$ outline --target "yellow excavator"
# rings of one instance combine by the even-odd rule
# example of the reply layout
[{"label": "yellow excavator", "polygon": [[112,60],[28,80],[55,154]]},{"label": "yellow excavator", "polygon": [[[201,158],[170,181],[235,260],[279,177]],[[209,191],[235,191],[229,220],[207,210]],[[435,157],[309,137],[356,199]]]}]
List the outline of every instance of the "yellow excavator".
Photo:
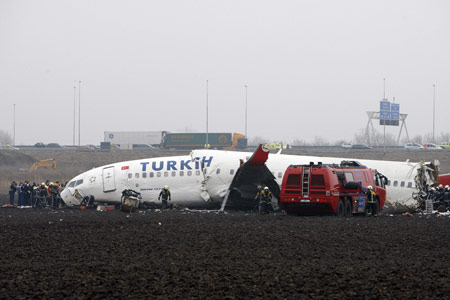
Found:
[{"label": "yellow excavator", "polygon": [[29,172],[31,173],[35,171],[38,167],[52,167],[53,169],[53,173],[55,173],[56,169],[56,160],[52,158],[51,159],[41,160],[36,162],[30,167]]}]

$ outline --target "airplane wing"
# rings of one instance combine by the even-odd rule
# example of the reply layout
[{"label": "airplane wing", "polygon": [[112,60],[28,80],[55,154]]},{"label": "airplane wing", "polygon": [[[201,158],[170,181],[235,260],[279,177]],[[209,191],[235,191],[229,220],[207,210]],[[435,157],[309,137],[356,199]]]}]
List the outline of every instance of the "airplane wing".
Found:
[{"label": "airplane wing", "polygon": [[224,205],[237,209],[253,209],[259,204],[255,198],[257,191],[257,185],[268,186],[273,195],[277,199],[279,199],[280,191],[279,185],[276,181],[274,176],[270,171],[265,164],[268,158],[269,152],[260,145],[250,158],[250,159],[240,166],[235,175],[229,188],[228,196]]}]

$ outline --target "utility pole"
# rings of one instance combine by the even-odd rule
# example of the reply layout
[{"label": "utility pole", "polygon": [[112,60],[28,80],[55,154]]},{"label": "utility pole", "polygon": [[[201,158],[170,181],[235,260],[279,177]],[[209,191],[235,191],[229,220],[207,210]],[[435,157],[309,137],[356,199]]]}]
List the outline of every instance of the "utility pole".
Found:
[{"label": "utility pole", "polygon": [[435,85],[433,85],[433,127],[432,142],[435,143]]},{"label": "utility pole", "polygon": [[81,146],[81,142],[80,144],[81,138],[81,81],[79,81],[79,129],[78,146]]},{"label": "utility pole", "polygon": [[[384,130],[384,141],[383,152],[385,155],[386,151],[386,129],[385,131],[386,127],[386,114],[385,116],[384,121],[383,125],[384,124],[383,128]],[[388,100],[386,98],[386,93],[385,93],[386,91],[385,78],[383,78],[383,101],[384,101]]]},{"label": "utility pole", "polygon": [[15,139],[15,105],[17,104],[13,104],[13,146],[15,147],[16,144]]}]

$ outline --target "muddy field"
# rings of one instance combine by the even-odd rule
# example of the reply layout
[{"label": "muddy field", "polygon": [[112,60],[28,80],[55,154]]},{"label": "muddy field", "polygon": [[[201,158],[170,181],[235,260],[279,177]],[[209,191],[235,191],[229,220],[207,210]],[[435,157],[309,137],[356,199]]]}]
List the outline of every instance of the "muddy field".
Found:
[{"label": "muddy field", "polygon": [[149,210],[129,215],[116,211],[101,212],[70,209],[53,211],[43,210],[1,208],[0,215],[2,262],[0,266],[0,299],[248,299],[252,298],[283,299],[450,299],[450,247],[450,216],[383,216],[375,218],[299,217],[286,216],[282,214],[260,215],[254,213],[232,212],[225,214],[173,211],[158,212]]}]

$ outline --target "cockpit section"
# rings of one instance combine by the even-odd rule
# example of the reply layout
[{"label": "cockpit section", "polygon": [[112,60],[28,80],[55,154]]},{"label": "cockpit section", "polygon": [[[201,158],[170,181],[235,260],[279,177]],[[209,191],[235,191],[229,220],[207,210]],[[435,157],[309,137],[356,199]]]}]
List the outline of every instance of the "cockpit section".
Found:
[{"label": "cockpit section", "polygon": [[77,180],[73,180],[68,183],[67,187],[70,188],[74,188],[82,184],[83,184],[83,179],[79,179]]},{"label": "cockpit section", "polygon": [[83,174],[74,178],[70,181],[69,182],[61,193],[61,197],[66,205],[70,207],[71,206],[79,206],[83,199],[83,195],[81,191],[80,193],[80,188],[82,188],[85,182],[84,178],[84,174]]}]

